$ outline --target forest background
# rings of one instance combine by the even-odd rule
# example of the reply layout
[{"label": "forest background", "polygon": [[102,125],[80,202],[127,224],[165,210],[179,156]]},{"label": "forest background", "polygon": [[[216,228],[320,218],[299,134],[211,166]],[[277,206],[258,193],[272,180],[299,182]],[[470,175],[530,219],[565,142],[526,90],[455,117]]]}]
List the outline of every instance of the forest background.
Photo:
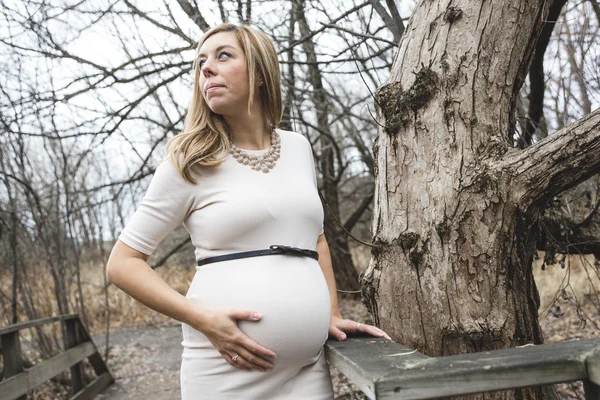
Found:
[{"label": "forest background", "polygon": [[[104,333],[107,345],[112,331],[164,325],[173,322],[143,307],[111,285],[104,277],[104,267],[113,242],[141,199],[164,150],[165,141],[180,132],[191,95],[194,50],[202,32],[222,21],[249,21],[269,34],[275,43],[281,64],[285,113],[282,126],[304,134],[312,143],[326,215],[325,229],[332,252],[340,297],[350,302],[360,301],[361,279],[370,261],[377,161],[373,149],[381,124],[375,94],[388,80],[415,3],[411,1],[344,1],[340,0],[246,1],[4,1],[0,13],[0,254],[0,326],[62,313],[79,313],[92,333]],[[516,104],[515,127],[509,142],[516,149],[525,149],[596,110],[600,102],[600,6],[597,1],[553,1],[548,2],[550,10]],[[598,330],[600,247],[600,176],[594,176],[552,198],[541,219],[541,236],[533,269],[542,299],[538,314],[547,341],[589,336]],[[185,230],[180,228],[171,233],[148,262],[177,290],[185,294],[194,272],[193,249]],[[62,347],[58,325],[29,333],[31,363],[50,357]]]}]

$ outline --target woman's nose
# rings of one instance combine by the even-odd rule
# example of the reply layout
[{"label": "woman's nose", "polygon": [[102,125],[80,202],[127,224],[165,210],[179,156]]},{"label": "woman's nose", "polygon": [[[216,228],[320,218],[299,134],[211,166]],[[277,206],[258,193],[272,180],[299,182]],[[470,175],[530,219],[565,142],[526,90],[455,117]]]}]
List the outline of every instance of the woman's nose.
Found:
[{"label": "woman's nose", "polygon": [[215,71],[214,69],[214,65],[212,61],[208,59],[205,59],[201,67],[201,71],[205,76],[214,75]]}]

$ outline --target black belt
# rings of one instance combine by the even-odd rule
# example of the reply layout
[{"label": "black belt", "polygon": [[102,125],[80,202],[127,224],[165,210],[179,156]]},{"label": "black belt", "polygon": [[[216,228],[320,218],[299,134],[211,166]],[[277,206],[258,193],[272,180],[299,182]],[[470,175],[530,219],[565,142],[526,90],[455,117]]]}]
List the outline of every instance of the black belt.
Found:
[{"label": "black belt", "polygon": [[236,259],[260,256],[269,255],[286,254],[311,257],[318,261],[319,254],[315,251],[306,249],[302,249],[295,247],[279,245],[271,245],[269,249],[241,252],[206,258],[199,260],[197,265],[200,266],[210,263]]}]

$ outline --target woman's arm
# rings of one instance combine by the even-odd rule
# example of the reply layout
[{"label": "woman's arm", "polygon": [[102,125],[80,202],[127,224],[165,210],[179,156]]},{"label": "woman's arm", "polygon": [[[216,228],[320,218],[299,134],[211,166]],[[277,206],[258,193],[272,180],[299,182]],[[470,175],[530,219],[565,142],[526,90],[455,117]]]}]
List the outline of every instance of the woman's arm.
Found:
[{"label": "woman's arm", "polygon": [[373,336],[384,338],[388,340],[392,340],[390,336],[382,330],[374,326],[360,323],[351,320],[343,319],[339,307],[337,296],[337,292],[330,251],[324,233],[318,237],[316,249],[319,254],[319,262],[328,286],[331,302],[331,317],[329,330],[329,334],[335,337],[339,340],[346,340],[346,333],[366,333]]},{"label": "woman's arm", "polygon": [[[228,363],[236,368],[265,370],[273,368],[273,364],[263,357],[276,358],[276,354],[271,350],[257,343],[242,332],[234,321],[240,319],[258,322],[262,316],[252,310],[226,309],[209,309],[201,307],[176,291],[167,284],[147,263],[149,256],[138,251],[117,240],[107,263],[106,276],[112,283],[144,305],[156,311],[189,325],[205,334],[218,351],[223,355]],[[235,353],[241,357],[235,361],[231,358]]]},{"label": "woman's arm", "polygon": [[154,310],[186,324],[200,328],[206,325],[206,313],[192,302],[169,286],[147,263],[149,256],[134,249],[117,240],[110,255],[106,269],[106,276],[109,281],[144,305]]},{"label": "woman's arm", "polygon": [[335,279],[332,266],[331,256],[328,244],[324,234],[320,234],[317,240],[316,249],[319,255],[319,263],[326,280],[329,291],[331,303],[331,315],[333,315],[341,317],[337,296],[337,291]]}]

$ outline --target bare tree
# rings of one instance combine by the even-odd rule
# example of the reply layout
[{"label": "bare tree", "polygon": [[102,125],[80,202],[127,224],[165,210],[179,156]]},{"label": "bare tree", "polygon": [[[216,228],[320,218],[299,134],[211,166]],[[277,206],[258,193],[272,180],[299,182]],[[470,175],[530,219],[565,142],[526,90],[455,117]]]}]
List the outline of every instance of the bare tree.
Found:
[{"label": "bare tree", "polygon": [[[116,237],[141,195],[161,156],[164,143],[181,128],[189,99],[179,93],[189,93],[191,64],[199,35],[218,20],[197,3],[184,0],[173,4],[121,2],[3,2],[2,17],[4,27],[2,45],[7,58],[3,59],[1,119],[6,141],[3,145],[4,168],[0,173],[4,187],[10,187],[11,195],[3,199],[3,220],[7,234],[2,236],[5,259],[13,272],[13,291],[5,296],[13,303],[13,320],[34,318],[49,313],[35,306],[35,293],[25,276],[28,263],[35,257],[37,266],[51,273],[57,312],[86,312],[81,269],[91,245],[104,251],[102,238],[97,238],[99,225]],[[283,28],[255,10],[257,2],[241,1],[215,1],[218,17],[249,21],[256,19],[258,26],[271,33],[285,61],[284,77],[289,126],[300,131],[312,140],[321,174],[321,188],[327,200],[327,228],[338,272],[340,289],[357,289],[358,275],[349,254],[346,231],[368,224],[368,213],[372,200],[372,178],[364,177],[367,193],[351,189],[353,180],[365,171],[372,176],[373,162],[369,146],[377,125],[360,108],[369,94],[355,95],[339,87],[339,80],[357,72],[353,67],[338,75],[334,69],[348,61],[362,66],[362,73],[374,87],[381,81],[379,70],[390,67],[393,44],[381,31],[383,26],[376,13],[366,11],[369,1],[340,10],[327,3],[324,8],[306,6],[310,12],[331,13],[329,23],[314,27],[299,19],[290,5],[281,11],[286,24]],[[334,36],[341,33],[357,39],[338,54],[347,61],[326,57],[314,39],[320,35]],[[79,40],[93,30],[104,31],[106,54],[91,52]],[[156,268],[190,243],[184,241],[175,245],[153,264]],[[18,252],[19,247],[36,249],[26,259],[8,255],[9,251]],[[364,28],[348,29],[342,24],[357,15]],[[393,20],[398,18],[397,11],[392,7],[389,14]],[[25,311],[17,316],[17,298]],[[303,58],[312,47],[312,62]],[[23,213],[10,213],[17,203]],[[11,244],[15,236],[24,242]],[[353,196],[340,204],[346,193]],[[32,223],[33,232],[26,229]]]},{"label": "bare tree", "polygon": [[343,226],[337,222],[340,218],[338,192],[337,187],[342,174],[335,172],[335,158],[340,156],[340,150],[331,132],[329,120],[330,114],[329,100],[324,88],[320,69],[317,63],[315,48],[305,14],[304,4],[303,0],[293,0],[295,17],[298,22],[300,34],[307,39],[302,42],[303,47],[308,63],[308,78],[313,90],[312,95],[315,106],[317,123],[315,128],[319,131],[321,153],[319,158],[323,180],[322,189],[324,202],[327,208],[325,223],[325,233],[330,245],[331,252],[337,286],[353,290],[358,290],[358,275],[350,255],[347,238],[343,231]]},{"label": "bare tree", "polygon": [[[503,348],[543,341],[537,317],[539,300],[531,269],[538,236],[540,219],[549,200],[559,193],[592,176],[600,170],[600,111],[595,111],[523,150],[513,149],[517,100],[548,14],[550,2],[528,1],[515,8],[511,1],[488,3],[465,1],[458,3],[421,1],[416,7],[394,63],[389,82],[378,91],[382,122],[377,145],[377,173],[373,227],[376,246],[371,263],[363,281],[364,298],[377,322],[402,343],[430,355],[443,355]],[[541,388],[491,395],[490,398],[543,398]]]}]

